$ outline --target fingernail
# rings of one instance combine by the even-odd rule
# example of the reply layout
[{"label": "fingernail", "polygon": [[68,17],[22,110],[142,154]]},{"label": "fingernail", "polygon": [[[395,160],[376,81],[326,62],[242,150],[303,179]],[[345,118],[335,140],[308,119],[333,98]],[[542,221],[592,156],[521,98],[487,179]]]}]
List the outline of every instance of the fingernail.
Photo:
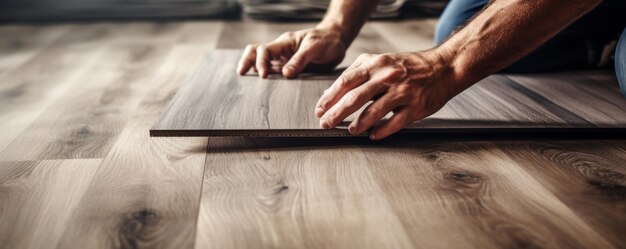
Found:
[{"label": "fingernail", "polygon": [[324,120],[320,120],[320,126],[324,129],[329,129],[330,127],[330,125]]},{"label": "fingernail", "polygon": [[287,72],[288,73],[291,75],[292,74],[295,72],[295,68],[292,66],[289,66],[285,67],[285,69]]},{"label": "fingernail", "polygon": [[315,114],[318,116],[316,117],[321,117],[324,113],[324,109],[321,107],[316,107],[315,112]]},{"label": "fingernail", "polygon": [[287,77],[291,77],[291,70],[287,68],[283,68],[283,71],[282,69],[283,76]]},{"label": "fingernail", "polygon": [[374,134],[370,134],[370,139],[372,140],[376,140],[376,135]]},{"label": "fingernail", "polygon": [[348,131],[353,135],[358,135],[357,130],[355,125],[349,125],[348,127]]}]

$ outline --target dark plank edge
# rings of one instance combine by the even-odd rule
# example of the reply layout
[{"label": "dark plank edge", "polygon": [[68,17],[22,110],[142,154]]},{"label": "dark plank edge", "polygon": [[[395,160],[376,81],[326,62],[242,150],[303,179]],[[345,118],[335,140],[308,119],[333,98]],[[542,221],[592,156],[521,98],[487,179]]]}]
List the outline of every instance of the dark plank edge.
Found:
[{"label": "dark plank edge", "polygon": [[[482,135],[498,135],[518,137],[525,136],[529,136],[535,138],[539,138],[543,137],[548,138],[554,137],[561,138],[596,138],[600,139],[613,138],[626,138],[626,127],[618,128],[581,127],[571,128],[564,128],[559,128],[453,128],[436,128],[414,129],[407,129],[399,131],[398,134],[403,135],[465,135],[469,136]],[[356,135],[351,135],[347,129],[331,129],[327,130],[315,129],[298,129],[268,130],[241,130],[237,129],[229,130],[161,130],[151,129],[149,133],[151,137],[228,137],[232,136],[247,137],[364,137],[368,134]]]}]

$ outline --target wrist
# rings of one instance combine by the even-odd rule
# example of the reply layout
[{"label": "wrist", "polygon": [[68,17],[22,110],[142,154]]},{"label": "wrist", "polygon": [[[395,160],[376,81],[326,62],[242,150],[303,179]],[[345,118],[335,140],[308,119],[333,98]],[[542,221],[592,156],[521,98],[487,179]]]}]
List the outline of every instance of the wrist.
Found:
[{"label": "wrist", "polygon": [[326,32],[337,35],[338,38],[346,47],[347,48],[353,39],[346,28],[346,26],[342,24],[339,20],[330,19],[324,19],[315,27],[316,29],[323,30]]},{"label": "wrist", "polygon": [[442,66],[441,70],[444,75],[444,79],[448,82],[452,83],[460,89],[459,92],[469,87],[479,80],[473,75],[471,70],[466,66],[467,62],[461,58],[460,54],[456,47],[450,46],[439,46],[432,50],[432,57],[435,63]]},{"label": "wrist", "polygon": [[456,67],[456,61],[457,59],[456,54],[451,51],[439,47],[419,53],[426,59],[432,74],[430,77],[435,89],[437,89],[438,95],[444,98],[449,99],[460,93],[471,86],[471,85],[476,82],[469,78],[463,68]]}]

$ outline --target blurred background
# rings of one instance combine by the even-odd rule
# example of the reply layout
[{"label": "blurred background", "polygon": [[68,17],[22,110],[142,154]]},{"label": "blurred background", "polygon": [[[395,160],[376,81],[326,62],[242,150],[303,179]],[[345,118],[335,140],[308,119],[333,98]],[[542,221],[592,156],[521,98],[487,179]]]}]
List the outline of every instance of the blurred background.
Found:
[{"label": "blurred background", "polygon": [[[46,0],[0,0],[0,21],[7,22],[75,21],[82,20],[173,19],[234,19],[245,18],[271,20],[318,20],[323,16],[330,0],[58,0],[54,1]],[[383,0],[371,18],[378,19],[388,19],[414,17],[427,17],[438,16],[448,2],[447,0]]]}]

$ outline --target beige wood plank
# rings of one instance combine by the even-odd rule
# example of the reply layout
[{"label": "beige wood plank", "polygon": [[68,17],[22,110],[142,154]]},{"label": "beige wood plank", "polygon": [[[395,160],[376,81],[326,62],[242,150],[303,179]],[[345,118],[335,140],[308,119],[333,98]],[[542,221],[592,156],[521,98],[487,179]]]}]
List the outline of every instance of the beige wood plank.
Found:
[{"label": "beige wood plank", "polygon": [[0,80],[1,78],[33,57],[48,45],[61,37],[61,36],[66,35],[69,28],[68,25],[55,25],[50,27],[44,28],[32,25],[0,25]]},{"label": "beige wood plank", "polygon": [[270,41],[270,37],[266,37],[266,32],[260,32],[266,27],[266,23],[247,21],[243,22],[235,21],[226,21],[220,35],[216,48],[229,49],[242,49],[248,44],[261,43]]},{"label": "beige wood plank", "polygon": [[58,160],[11,162],[0,162],[0,243],[2,248],[56,248],[64,232],[68,228],[68,224],[85,194],[102,159],[81,159],[79,160]]},{"label": "beige wood plank", "polygon": [[[519,82],[529,89],[538,93],[544,97],[587,120],[600,124],[608,124],[618,122],[626,122],[626,115],[622,114],[626,107],[626,100],[619,89],[609,86],[609,84],[616,86],[619,85],[614,78],[606,78],[602,81],[592,80],[593,75],[598,73],[576,72],[569,72],[567,73],[560,73],[544,74],[539,77],[526,76],[522,75],[511,76],[509,77]],[[612,72],[605,72],[606,75],[611,75],[615,73]]]},{"label": "beige wood plank", "polygon": [[398,21],[376,22],[372,23],[373,28],[380,33],[383,38],[388,42],[393,45],[394,49],[399,52],[412,52],[426,50],[434,47],[434,31],[438,20],[434,18],[429,18],[427,19],[405,20]]},{"label": "beige wood plank", "polygon": [[626,142],[622,140],[608,141],[564,141],[522,142],[500,143],[500,148],[545,186],[589,225],[618,248],[625,248],[626,242],[623,235],[626,231],[626,201],[624,197],[626,186],[626,166],[624,162],[626,158]]},{"label": "beige wood plank", "polygon": [[[389,200],[410,237],[418,247],[431,248],[453,248],[457,247],[470,248],[534,247],[557,248],[616,248],[605,237],[586,222],[528,171],[528,161],[515,162],[493,143],[479,142],[451,143],[413,142],[409,138],[403,141],[388,141],[383,145],[372,146],[364,151],[370,163],[372,173],[388,196]],[[539,166],[550,167],[545,160],[533,162]],[[517,150],[507,150],[514,155]]]},{"label": "beige wood plank", "polygon": [[147,21],[129,22],[115,25],[113,43],[143,43],[169,45],[205,45],[214,43],[215,32],[220,34],[222,23],[217,21],[202,21],[176,21],[154,22]]},{"label": "beige wood plank", "polygon": [[[196,248],[375,248],[411,248],[412,244],[367,168],[368,163],[357,143],[351,144],[341,144],[342,140],[305,139],[293,140],[238,138],[211,138],[209,142],[204,183],[199,215]],[[323,146],[324,141],[334,146]]]},{"label": "beige wood plank", "polygon": [[167,47],[133,44],[109,46],[97,63],[87,69],[62,96],[35,120],[4,150],[0,154],[2,160],[66,159],[73,158],[101,158],[106,155],[129,117],[131,111],[145,94],[145,88],[151,85],[150,79],[162,61],[168,49]]},{"label": "beige wood plank", "polygon": [[339,64],[338,68],[345,68],[351,65],[357,58],[361,54],[366,53],[370,53],[374,54],[396,52],[396,48],[389,43],[387,41],[375,27],[373,22],[367,22],[363,27],[355,39],[346,52],[346,55],[343,61]]},{"label": "beige wood plank", "polygon": [[202,46],[177,47],[166,57],[165,62],[154,76],[145,93],[145,97],[133,111],[130,120],[121,133],[117,141],[95,174],[94,179],[70,224],[60,243],[60,247],[93,248],[136,248],[140,247],[163,248],[189,248],[193,246],[207,140],[206,138],[150,138],[147,131],[169,99],[174,95],[182,79],[189,77],[189,71],[216,41]]},{"label": "beige wood plank", "polygon": [[[50,48],[43,51],[19,67],[3,77],[0,86],[0,129],[0,151],[4,149],[32,122],[51,104],[73,89],[72,85],[80,85],[79,79],[96,60],[102,52],[102,49],[76,46],[69,46],[62,48]],[[0,161],[7,159],[0,157]]]}]

